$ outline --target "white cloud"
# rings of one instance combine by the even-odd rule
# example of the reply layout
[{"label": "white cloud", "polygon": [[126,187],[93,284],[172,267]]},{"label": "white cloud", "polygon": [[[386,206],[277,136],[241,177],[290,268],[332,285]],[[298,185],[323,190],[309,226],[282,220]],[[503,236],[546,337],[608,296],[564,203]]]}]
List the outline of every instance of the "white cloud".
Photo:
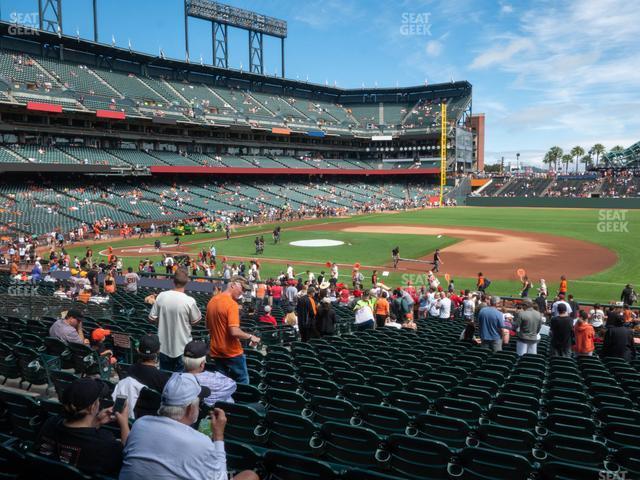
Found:
[{"label": "white cloud", "polygon": [[503,64],[511,60],[513,56],[523,51],[533,49],[533,43],[527,38],[518,37],[510,40],[505,44],[499,45],[482,53],[475,58],[470,67],[472,69],[481,69]]},{"label": "white cloud", "polygon": [[425,50],[428,56],[432,57],[436,57],[439,56],[443,49],[443,45],[440,41],[436,40],[431,40],[427,42]]},{"label": "white cloud", "polygon": [[513,13],[514,9],[512,5],[510,4],[505,3],[501,4],[501,10],[500,10],[502,14],[507,15]]},{"label": "white cloud", "polygon": [[[506,29],[500,21],[487,25],[486,31],[491,32],[486,43],[478,45],[478,51],[468,67],[479,75],[489,75],[505,86],[502,91],[506,97],[517,101],[504,101],[509,111],[487,116],[487,150],[539,147],[546,149],[555,144],[568,148],[578,144],[587,147],[597,142],[611,146],[619,142],[626,146],[637,140],[640,120],[636,113],[640,105],[640,40],[638,36],[640,21],[640,3],[623,0],[559,0],[537,4],[521,14],[516,25]],[[482,106],[482,99],[476,97],[473,104]]]}]

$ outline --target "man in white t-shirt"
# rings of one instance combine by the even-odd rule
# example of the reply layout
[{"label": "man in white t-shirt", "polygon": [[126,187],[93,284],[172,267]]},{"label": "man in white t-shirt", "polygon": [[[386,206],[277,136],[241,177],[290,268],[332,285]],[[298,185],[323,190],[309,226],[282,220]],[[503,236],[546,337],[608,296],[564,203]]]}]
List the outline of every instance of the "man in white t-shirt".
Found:
[{"label": "man in white t-shirt", "polygon": [[603,327],[605,315],[602,309],[600,304],[596,304],[593,309],[589,313],[589,323],[595,328],[599,328]]},{"label": "man in white t-shirt", "polygon": [[163,262],[166,270],[166,273],[169,274],[173,273],[172,268],[173,270],[174,260],[170,255],[167,255],[164,260]]},{"label": "man in white t-shirt", "polygon": [[430,298],[430,302],[428,305],[428,311],[429,317],[434,318],[439,318],[440,314],[440,303],[439,301],[437,291],[435,295],[433,298]]},{"label": "man in white t-shirt", "polygon": [[566,303],[564,294],[559,294],[556,301],[553,303],[551,309],[552,317],[557,316],[558,316],[558,305],[560,304],[564,304],[567,308],[566,312],[570,317],[572,313],[572,309],[571,306],[567,301]]},{"label": "man in white t-shirt", "polygon": [[138,274],[134,272],[132,267],[128,267],[127,272],[124,276],[125,284],[125,291],[132,293],[136,293],[138,289],[138,282],[141,280]]},{"label": "man in white t-shirt", "polygon": [[196,304],[195,299],[185,294],[184,289],[189,280],[187,273],[183,269],[178,269],[173,277],[175,288],[161,293],[157,296],[149,315],[149,321],[158,324],[158,335],[160,339],[161,347],[159,357],[161,369],[178,372],[183,370],[183,363],[182,358],[186,344],[192,340],[191,333],[192,326],[201,320],[201,313]]},{"label": "man in white t-shirt", "polygon": [[451,300],[447,296],[445,292],[440,292],[440,300],[438,301],[439,305],[439,318],[445,320],[449,320],[451,315]]},{"label": "man in white t-shirt", "polygon": [[464,319],[468,321],[473,320],[475,312],[475,300],[471,293],[466,292],[468,293],[463,301],[463,313]]}]

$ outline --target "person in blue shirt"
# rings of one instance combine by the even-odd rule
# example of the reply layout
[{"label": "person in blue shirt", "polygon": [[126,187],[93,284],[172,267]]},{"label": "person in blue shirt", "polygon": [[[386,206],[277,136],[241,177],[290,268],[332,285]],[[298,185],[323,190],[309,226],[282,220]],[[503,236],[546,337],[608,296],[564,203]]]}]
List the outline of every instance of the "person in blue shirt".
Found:
[{"label": "person in blue shirt", "polygon": [[[229,480],[224,443],[224,430],[227,421],[224,410],[215,407],[210,413],[211,431],[211,438],[191,427],[198,420],[200,401],[211,395],[210,389],[200,385],[196,377],[189,373],[174,373],[163,389],[160,408],[157,416],[148,415],[136,420],[128,437],[123,453],[123,461],[119,480],[186,479]],[[259,480],[258,474],[250,470],[245,470],[232,477],[232,480]]]},{"label": "person in blue shirt", "polygon": [[500,301],[500,297],[490,297],[489,305],[481,309],[478,316],[481,344],[483,348],[491,349],[495,352],[502,350],[503,340],[507,332],[504,321],[504,315],[496,308]]}]

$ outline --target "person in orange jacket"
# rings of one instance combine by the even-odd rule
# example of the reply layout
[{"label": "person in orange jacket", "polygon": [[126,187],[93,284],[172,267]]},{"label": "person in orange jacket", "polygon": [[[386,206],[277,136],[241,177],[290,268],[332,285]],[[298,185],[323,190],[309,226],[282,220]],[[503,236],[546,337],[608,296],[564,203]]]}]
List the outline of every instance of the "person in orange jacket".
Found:
[{"label": "person in orange jacket", "polygon": [[568,289],[568,283],[565,275],[562,275],[560,279],[559,291],[557,292],[560,294],[565,294],[566,296]]},{"label": "person in orange jacket", "polygon": [[578,318],[574,326],[575,345],[572,347],[577,356],[592,356],[595,349],[595,331],[592,325],[588,321],[588,315],[586,311],[582,310],[579,313]]}]

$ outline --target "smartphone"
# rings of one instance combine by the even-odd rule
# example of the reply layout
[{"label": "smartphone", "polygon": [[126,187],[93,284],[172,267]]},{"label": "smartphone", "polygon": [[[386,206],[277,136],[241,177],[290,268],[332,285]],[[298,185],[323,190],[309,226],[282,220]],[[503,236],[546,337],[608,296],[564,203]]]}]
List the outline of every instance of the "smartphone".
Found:
[{"label": "smartphone", "polygon": [[113,408],[114,412],[121,413],[123,410],[126,403],[128,396],[118,395],[116,398]]}]

